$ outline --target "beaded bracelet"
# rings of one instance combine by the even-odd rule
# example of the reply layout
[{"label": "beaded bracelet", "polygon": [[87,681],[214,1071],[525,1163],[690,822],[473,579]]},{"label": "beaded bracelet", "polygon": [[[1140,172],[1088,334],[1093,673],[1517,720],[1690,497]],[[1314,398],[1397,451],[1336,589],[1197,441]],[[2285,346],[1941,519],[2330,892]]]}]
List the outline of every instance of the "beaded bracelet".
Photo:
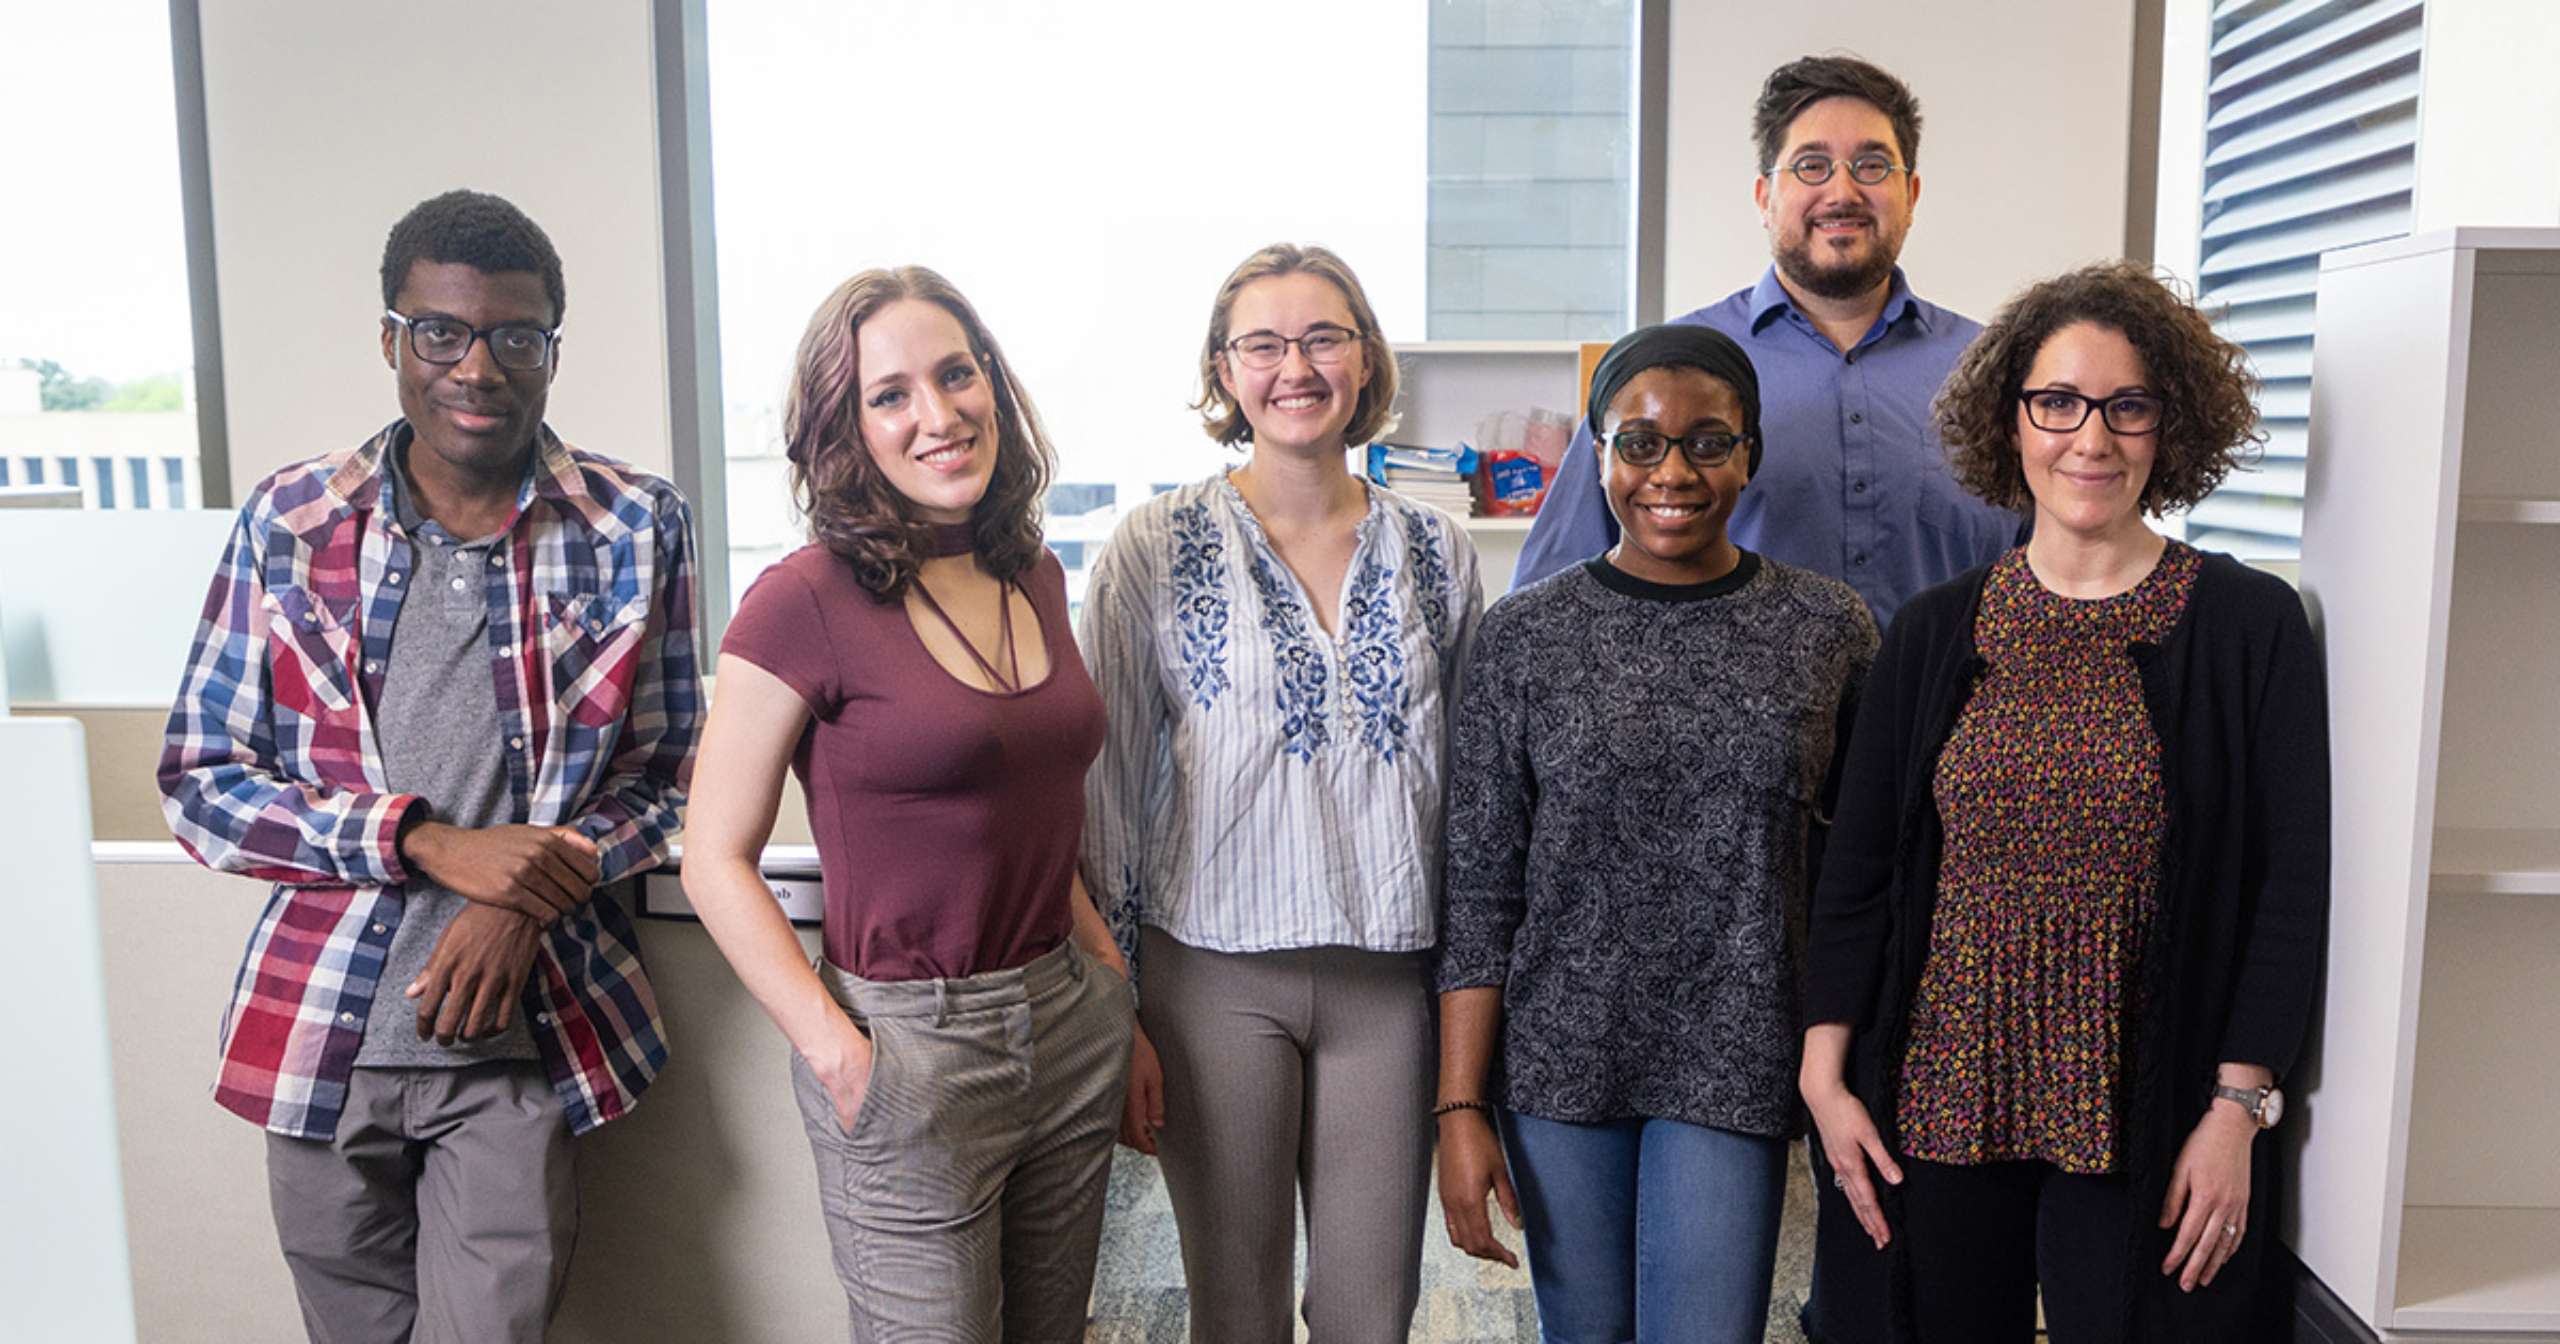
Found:
[{"label": "beaded bracelet", "polygon": [[1440,1103],[1431,1110],[1431,1117],[1436,1119],[1455,1112],[1470,1110],[1482,1112],[1490,1117],[1494,1110],[1489,1103],[1478,1100],[1460,1100]]}]

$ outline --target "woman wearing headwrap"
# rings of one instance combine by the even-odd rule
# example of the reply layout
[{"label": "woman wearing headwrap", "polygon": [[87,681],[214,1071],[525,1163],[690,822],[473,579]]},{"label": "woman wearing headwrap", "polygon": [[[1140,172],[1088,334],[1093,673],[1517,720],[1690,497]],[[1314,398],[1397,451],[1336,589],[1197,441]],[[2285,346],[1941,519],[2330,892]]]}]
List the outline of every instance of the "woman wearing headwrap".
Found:
[{"label": "woman wearing headwrap", "polygon": [[1512,595],[1486,613],[1464,684],[1453,755],[1441,958],[1440,1191],[1452,1243],[1476,1257],[1517,1263],[1492,1233],[1488,1195],[1524,1235],[1545,1340],[1759,1341],[1764,1330],[1789,1138],[1802,1129],[1794,1092],[1800,1029],[1797,983],[1810,848],[1849,715],[1878,642],[1872,617],[1846,585],[1739,550],[1725,528],[1762,455],[1757,375],[1736,343],[1709,328],[1679,325],[1643,329],[1616,343],[1596,371],[1587,411],[1620,541],[1609,552]]}]

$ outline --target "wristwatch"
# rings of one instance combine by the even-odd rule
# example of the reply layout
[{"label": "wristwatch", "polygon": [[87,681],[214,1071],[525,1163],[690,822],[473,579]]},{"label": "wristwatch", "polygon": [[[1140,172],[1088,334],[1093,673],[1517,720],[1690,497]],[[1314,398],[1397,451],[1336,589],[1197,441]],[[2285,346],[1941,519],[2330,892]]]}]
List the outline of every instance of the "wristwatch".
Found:
[{"label": "wristwatch", "polygon": [[2261,1130],[2273,1128],[2280,1120],[2284,1110],[2284,1098],[2280,1090],[2272,1085],[2258,1088],[2239,1088],[2217,1083],[2213,1092],[2214,1098],[2231,1100],[2241,1105]]}]

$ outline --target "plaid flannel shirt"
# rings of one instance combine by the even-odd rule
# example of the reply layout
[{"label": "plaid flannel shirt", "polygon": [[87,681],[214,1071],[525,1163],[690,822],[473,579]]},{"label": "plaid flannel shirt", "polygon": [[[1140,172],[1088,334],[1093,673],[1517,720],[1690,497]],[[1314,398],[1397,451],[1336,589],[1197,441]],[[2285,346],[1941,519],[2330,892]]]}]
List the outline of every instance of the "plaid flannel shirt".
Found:
[{"label": "plaid flannel shirt", "polygon": [[[409,426],[397,421],[363,446],[283,469],[258,485],[244,506],[215,577],[170,719],[158,775],[165,814],[180,844],[208,866],[277,883],[249,945],[223,1024],[217,1102],[279,1134],[332,1137],[405,897],[396,834],[416,796],[389,792],[373,724],[395,617],[416,563],[412,543],[393,518],[383,467]],[[657,864],[678,824],[703,705],[695,640],[688,506],[671,484],[632,467],[568,447],[544,426],[528,480],[492,554],[486,584],[490,667],[506,739],[489,745],[503,754],[517,822],[575,826],[597,845],[604,884]],[[575,1133],[625,1114],[665,1061],[666,1042],[627,912],[604,892],[547,931],[520,1004]]]}]

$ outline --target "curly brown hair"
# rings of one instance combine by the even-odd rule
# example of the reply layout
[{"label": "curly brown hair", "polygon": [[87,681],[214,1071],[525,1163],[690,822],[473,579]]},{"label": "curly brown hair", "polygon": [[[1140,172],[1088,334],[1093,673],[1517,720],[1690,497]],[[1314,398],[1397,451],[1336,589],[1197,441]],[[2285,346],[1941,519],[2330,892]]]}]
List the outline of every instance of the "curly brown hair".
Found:
[{"label": "curly brown hair", "polygon": [[2260,384],[2244,349],[2213,330],[2208,318],[2165,279],[2131,260],[2096,263],[2038,283],[2014,297],[1966,350],[1935,402],[1935,419],[1955,477],[1969,492],[1998,507],[2023,510],[2031,504],[2018,445],[2019,397],[2037,356],[2054,333],[2087,322],[2122,333],[2142,360],[2148,386],[2164,403],[2154,462],[2140,499],[2141,510],[2152,515],[2191,508],[2210,494],[2234,467],[2254,460],[2265,435],[2257,429],[2256,397]]},{"label": "curly brown hair", "polygon": [[990,483],[973,516],[978,558],[987,571],[1008,580],[1030,570],[1043,546],[1041,505],[1055,468],[1056,457],[1028,395],[1016,385],[999,347],[967,300],[941,275],[918,265],[863,271],[844,282],[818,307],[800,344],[783,419],[794,498],[809,521],[812,537],[850,565],[862,586],[883,600],[903,598],[924,560],[934,554],[933,527],[915,516],[913,504],[888,483],[861,439],[857,332],[864,321],[892,302],[914,298],[940,306],[959,323],[992,390],[996,411],[997,456]]},{"label": "curly brown hair", "polygon": [[1262,279],[1297,273],[1313,274],[1331,283],[1344,297],[1359,332],[1369,374],[1345,431],[1345,445],[1358,448],[1391,429],[1399,382],[1395,358],[1362,287],[1345,261],[1324,246],[1281,243],[1268,245],[1248,257],[1231,272],[1218,291],[1200,361],[1200,393],[1191,406],[1202,413],[1206,432],[1221,444],[1234,445],[1250,440],[1253,431],[1244,413],[1219,379],[1235,301],[1245,286]]}]

